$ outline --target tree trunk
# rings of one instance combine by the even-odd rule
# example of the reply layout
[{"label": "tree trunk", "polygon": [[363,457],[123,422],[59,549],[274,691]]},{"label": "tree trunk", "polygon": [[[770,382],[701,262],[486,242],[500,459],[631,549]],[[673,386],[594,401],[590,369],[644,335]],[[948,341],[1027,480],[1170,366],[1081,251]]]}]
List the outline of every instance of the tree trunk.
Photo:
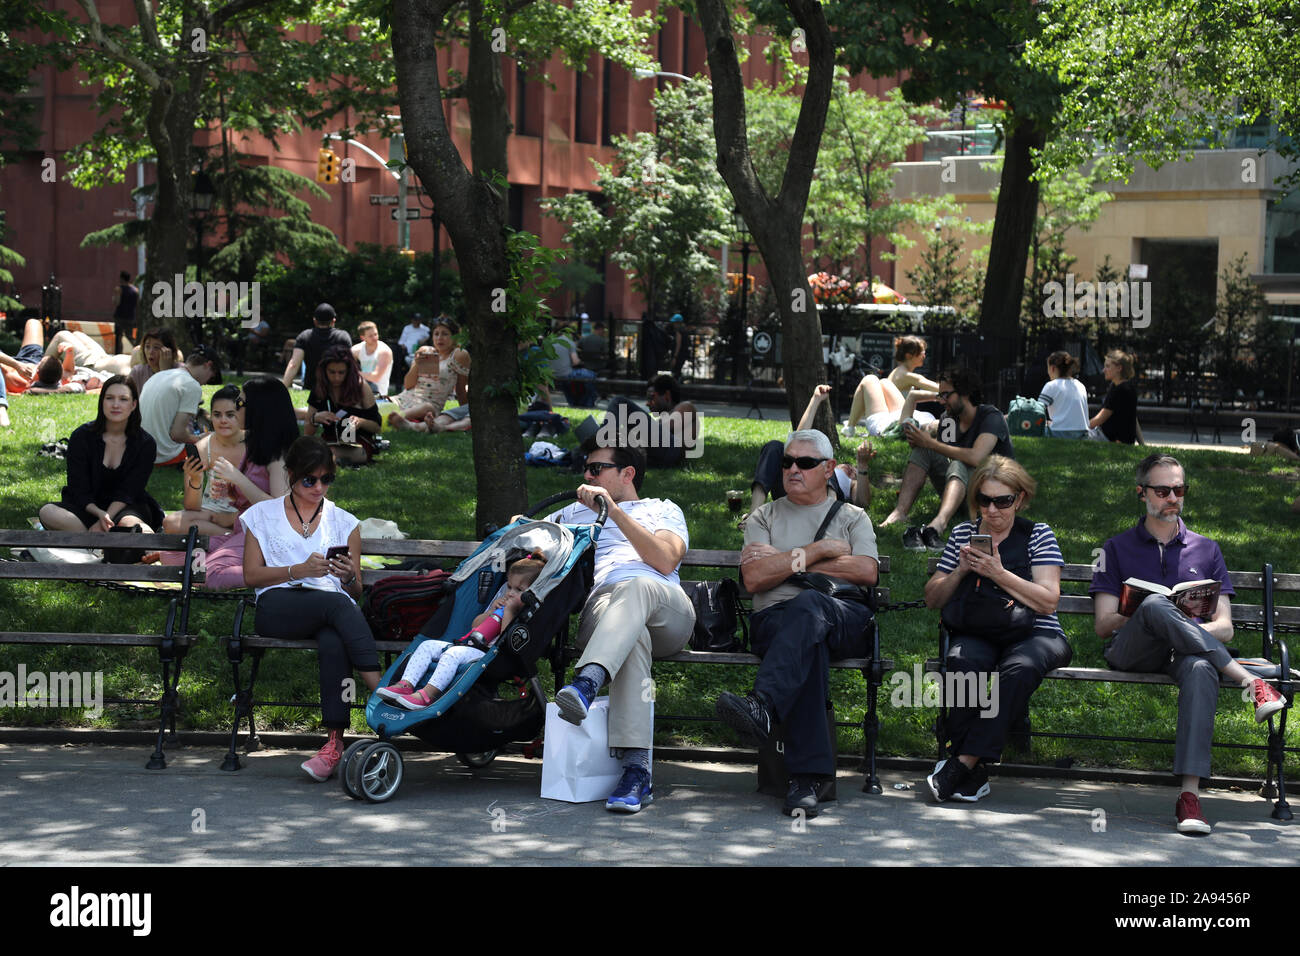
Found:
[{"label": "tree trunk", "polygon": [[1017,363],[1017,340],[1028,254],[1036,220],[1039,194],[1038,182],[1030,178],[1033,171],[1031,149],[1041,149],[1045,143],[1045,132],[1040,128],[1012,120],[1006,140],[1004,159],[979,321],[980,332],[993,338],[991,365],[980,371],[985,378]]},{"label": "tree trunk", "polygon": [[433,197],[456,254],[463,284],[472,368],[469,381],[470,404],[473,410],[473,463],[465,462],[465,471],[474,470],[477,494],[476,531],[482,536],[488,524],[504,524],[527,507],[527,491],[522,444],[517,419],[519,397],[514,386],[519,372],[517,337],[505,314],[493,309],[502,305],[511,280],[506,243],[506,195],[493,181],[497,173],[504,182],[509,124],[497,55],[491,51],[491,32],[484,29],[482,3],[476,0],[470,4],[468,93],[472,124],[470,149],[475,172],[467,170],[450,135],[442,108],[436,41],[454,4],[448,0],[424,3],[413,0],[394,0],[392,38],[401,109],[411,165]]},{"label": "tree trunk", "polygon": [[[796,423],[817,385],[825,380],[821,349],[821,328],[802,254],[803,219],[832,89],[834,49],[822,9],[814,0],[787,0],[787,5],[804,34],[811,64],[779,194],[768,198],[754,170],[747,142],[744,91],[727,4],[722,0],[698,0],[696,8],[705,36],[714,89],[713,109],[718,169],[752,232],[774,287],[782,327],[784,376],[791,424]],[[835,445],[838,438],[827,411],[817,421]]]}]

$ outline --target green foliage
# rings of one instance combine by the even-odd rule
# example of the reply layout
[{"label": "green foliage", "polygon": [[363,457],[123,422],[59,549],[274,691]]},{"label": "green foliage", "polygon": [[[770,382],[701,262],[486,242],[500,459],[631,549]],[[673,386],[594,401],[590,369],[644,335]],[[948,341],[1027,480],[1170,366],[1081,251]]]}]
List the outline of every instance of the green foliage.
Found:
[{"label": "green foliage", "polygon": [[[25,265],[25,259],[16,252],[3,245],[0,245],[0,283],[13,283],[13,276],[7,267],[12,266],[21,267]],[[22,302],[0,291],[0,310],[16,310],[22,308]]]},{"label": "green foliage", "polygon": [[[396,248],[361,243],[354,252],[339,252],[308,258],[291,268],[275,262],[265,261],[254,277],[261,282],[261,309],[282,332],[291,333],[309,325],[315,305],[326,300],[338,310],[339,326],[353,332],[360,320],[375,320],[382,338],[395,340],[413,312],[423,313],[427,320],[432,314],[432,253],[417,253],[414,258],[401,255]],[[463,302],[459,274],[447,268],[444,262],[440,272],[440,293],[443,310],[463,321]]]},{"label": "green foliage", "polygon": [[[925,124],[942,117],[942,111],[927,105],[910,105],[896,88],[881,98],[850,88],[848,72],[838,69],[804,219],[811,232],[816,259],[812,269],[839,275],[865,276],[860,264],[860,253],[866,256],[865,279],[870,280],[872,249],[877,238],[897,243],[901,232],[924,207],[912,201],[890,201],[894,172],[892,164],[905,158],[907,147],[925,139]],[[768,195],[775,195],[780,187],[802,98],[795,91],[805,71],[792,65],[785,81],[772,87],[757,82],[745,91],[751,154],[761,183]]]},{"label": "green foliage", "polygon": [[[511,231],[507,239],[507,257],[509,269],[509,282],[504,302],[503,320],[515,330],[517,342],[530,342],[540,340],[548,332],[550,311],[545,299],[559,282],[552,267],[556,257],[555,251],[541,245],[537,235],[524,231]],[[512,381],[497,381],[485,388],[487,394],[510,394],[520,404],[541,385],[548,384],[552,380],[550,366],[532,362],[519,362],[519,378]],[[543,345],[543,355],[548,359],[555,358],[554,337],[549,337]]]},{"label": "green foliage", "polygon": [[992,223],[973,223],[962,207],[948,196],[940,196],[925,202],[917,217],[923,236],[923,248],[917,266],[906,273],[925,305],[953,308],[954,313],[940,312],[929,313],[926,320],[930,327],[963,329],[973,326],[977,320],[984,283],[983,263],[988,249],[982,248],[966,255],[966,236],[988,233]]},{"label": "green foliage", "polygon": [[727,239],[731,197],[715,168],[711,114],[712,100],[702,79],[667,86],[653,96],[657,132],[614,137],[615,159],[608,166],[593,162],[597,172],[596,183],[602,193],[603,213],[587,194],[575,193],[542,202],[545,213],[568,224],[565,240],[581,258],[595,260],[606,252],[648,302],[653,317],[679,310],[688,315],[719,276],[713,253]]}]

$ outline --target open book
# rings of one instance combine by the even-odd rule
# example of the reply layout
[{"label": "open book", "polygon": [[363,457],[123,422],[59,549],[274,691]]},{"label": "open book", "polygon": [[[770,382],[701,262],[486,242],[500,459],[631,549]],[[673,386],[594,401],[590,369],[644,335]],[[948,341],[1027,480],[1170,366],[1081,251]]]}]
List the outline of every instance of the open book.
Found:
[{"label": "open book", "polygon": [[1145,598],[1151,594],[1160,594],[1168,597],[1183,613],[1192,618],[1209,618],[1216,607],[1221,588],[1220,581],[1206,579],[1181,583],[1172,588],[1130,577],[1123,582],[1119,611],[1123,616],[1132,616]]}]

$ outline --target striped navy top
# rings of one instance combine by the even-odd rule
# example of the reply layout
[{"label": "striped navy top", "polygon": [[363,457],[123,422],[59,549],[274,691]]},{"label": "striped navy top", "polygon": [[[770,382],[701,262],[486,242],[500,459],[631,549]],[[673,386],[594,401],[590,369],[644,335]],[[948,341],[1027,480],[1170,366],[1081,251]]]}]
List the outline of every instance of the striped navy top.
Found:
[{"label": "striped navy top", "polygon": [[[1061,566],[1065,563],[1052,530],[1047,524],[1035,522],[1028,542],[1031,568],[1035,566]],[[960,548],[968,544],[975,527],[974,522],[966,521],[955,526],[952,530],[936,569],[938,573],[950,573],[958,568]],[[1035,632],[1048,631],[1064,635],[1056,614],[1037,614],[1035,621]]]}]

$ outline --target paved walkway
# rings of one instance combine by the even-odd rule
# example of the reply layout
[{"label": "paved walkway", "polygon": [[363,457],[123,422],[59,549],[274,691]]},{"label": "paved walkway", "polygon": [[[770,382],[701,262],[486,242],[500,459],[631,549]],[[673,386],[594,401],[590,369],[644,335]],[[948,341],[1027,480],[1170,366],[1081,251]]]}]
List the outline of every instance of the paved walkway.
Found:
[{"label": "paved walkway", "polygon": [[610,814],[599,804],[572,805],[539,799],[540,761],[506,755],[482,771],[470,772],[449,755],[408,753],[405,783],[389,803],[376,805],[353,802],[336,782],[313,784],[297,766],[307,754],[277,749],[251,754],[238,774],[220,771],[218,750],[206,747],[178,748],[162,773],[143,769],[149,747],[0,744],[0,865],[235,864],[372,864],[381,860],[474,865],[498,863],[713,865],[1177,865],[1198,866],[1293,865],[1300,852],[1300,826],[1273,822],[1269,803],[1253,794],[1211,790],[1203,805],[1216,830],[1210,837],[1186,837],[1173,830],[1173,787],[992,778],[993,795],[977,805],[933,805],[920,774],[886,771],[883,796],[863,795],[859,774],[840,772],[838,801],[816,819],[798,822],[779,814],[777,800],[754,793],[754,769],[733,764],[658,762],[656,802],[632,818]]}]

